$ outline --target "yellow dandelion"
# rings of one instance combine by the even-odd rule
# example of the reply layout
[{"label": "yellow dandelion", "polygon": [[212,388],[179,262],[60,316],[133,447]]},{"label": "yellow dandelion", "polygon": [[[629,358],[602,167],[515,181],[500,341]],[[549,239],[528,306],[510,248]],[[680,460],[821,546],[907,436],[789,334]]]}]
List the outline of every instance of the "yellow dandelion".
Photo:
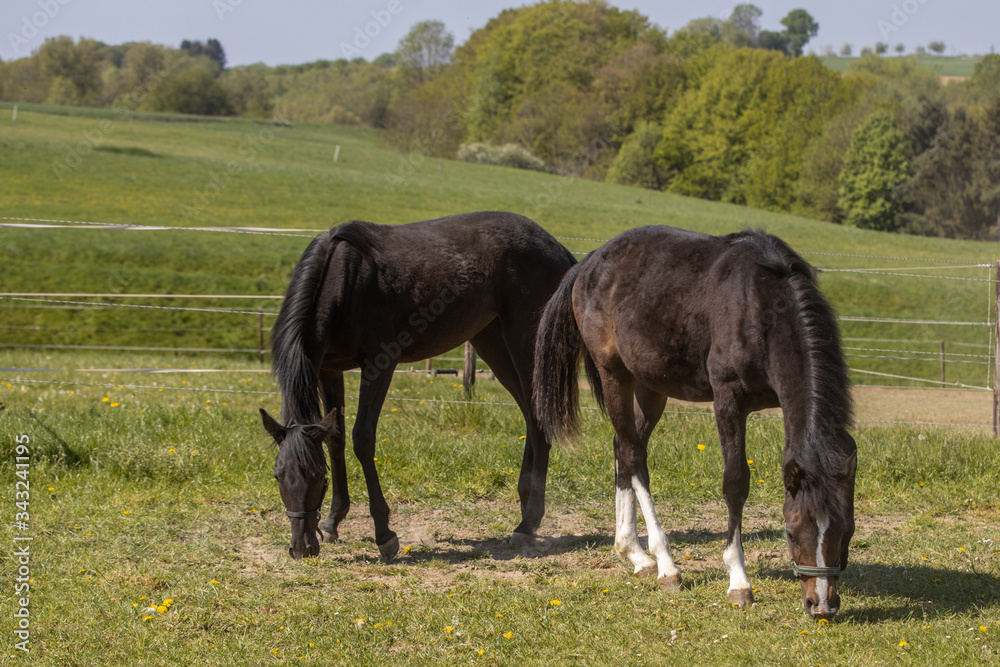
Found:
[{"label": "yellow dandelion", "polygon": [[921,487],[925,486],[925,482],[921,480],[921,481],[918,482],[919,486]]},{"label": "yellow dandelion", "polygon": [[986,626],[979,626],[979,630],[984,633],[988,631],[987,630]]},{"label": "yellow dandelion", "polygon": [[102,397],[102,402],[108,403],[109,401],[110,403],[110,398],[108,397],[104,397],[103,399]]},{"label": "yellow dandelion", "polygon": [[698,443],[697,448],[700,451],[704,451],[706,448],[707,447],[703,444]]},{"label": "yellow dandelion", "polygon": [[526,435],[523,435],[519,437],[520,440],[524,440],[526,439]]},{"label": "yellow dandelion", "polygon": [[176,453],[176,449],[172,448],[169,448],[168,451],[168,453],[172,454]]},{"label": "yellow dandelion", "polygon": [[748,465],[752,465],[754,464],[754,460],[750,459],[747,459],[747,463]]},{"label": "yellow dandelion", "polygon": [[898,646],[902,648],[904,648],[909,645],[907,644],[909,643],[904,640],[903,640],[899,642]]},{"label": "yellow dandelion", "polygon": [[110,407],[117,407],[121,404],[117,402],[113,402],[115,403],[110,403]]},{"label": "yellow dandelion", "polygon": [[146,596],[143,596],[139,598],[139,601],[142,601],[146,599]]},{"label": "yellow dandelion", "polygon": [[410,553],[412,550],[412,546],[408,545],[409,546],[404,547],[403,551],[405,555],[406,554]]},{"label": "yellow dandelion", "polygon": [[142,621],[147,621],[152,619],[153,617],[154,616],[148,615],[142,617]]},{"label": "yellow dandelion", "polygon": [[450,633],[455,630],[454,629],[454,628],[450,626],[446,626],[444,629],[445,634],[446,633]]},{"label": "yellow dandelion", "polygon": [[921,628],[925,630],[931,629],[931,627],[930,625],[926,625]]},{"label": "yellow dandelion", "polygon": [[481,649],[477,651],[477,655],[481,656],[484,655],[485,651],[486,650]]},{"label": "yellow dandelion", "polygon": [[819,619],[817,623],[820,626],[828,625],[829,623],[830,622],[826,619]]},{"label": "yellow dandelion", "polygon": [[800,631],[799,636],[811,634],[810,633],[810,632],[806,630],[802,630],[804,631]]},{"label": "yellow dandelion", "polygon": [[497,613],[495,615],[496,618],[502,618],[503,616],[503,614]]},{"label": "yellow dandelion", "polygon": [[212,585],[217,585],[219,582],[217,580],[213,579],[208,582]]},{"label": "yellow dandelion", "polygon": [[684,554],[683,557],[686,561],[687,560],[691,559],[691,555],[689,554]]},{"label": "yellow dandelion", "polygon": [[967,550],[963,547],[959,547],[958,550],[960,552],[964,552]]},{"label": "yellow dandelion", "polygon": [[128,510],[124,510],[123,513],[125,515],[129,515],[132,513]]},{"label": "yellow dandelion", "polygon": [[314,646],[314,645],[311,641],[309,644],[308,642],[308,647],[311,648],[315,647]]},{"label": "yellow dandelion", "polygon": [[553,606],[561,606],[562,604],[560,600],[556,599],[550,601],[550,605]]},{"label": "yellow dandelion", "polygon": [[169,609],[165,606],[161,605],[157,607],[156,606],[156,611],[160,614],[166,613]]},{"label": "yellow dandelion", "polygon": [[164,600],[163,604],[168,607],[174,602],[173,599],[172,599],[169,598]]},{"label": "yellow dandelion", "polygon": [[502,636],[508,640],[513,638],[513,633],[509,631]]},{"label": "yellow dandelion", "polygon": [[50,492],[55,490],[54,487],[50,487],[52,486],[48,487],[48,491],[50,491]]}]

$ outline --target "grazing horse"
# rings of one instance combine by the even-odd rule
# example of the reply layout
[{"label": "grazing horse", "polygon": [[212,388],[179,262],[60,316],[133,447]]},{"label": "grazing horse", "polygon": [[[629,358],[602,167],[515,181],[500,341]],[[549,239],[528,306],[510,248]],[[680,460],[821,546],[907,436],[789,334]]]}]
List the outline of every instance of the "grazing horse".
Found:
[{"label": "grazing horse", "polygon": [[[534,392],[537,415],[546,437],[557,438],[576,433],[579,416],[577,366],[582,355],[597,401],[615,428],[616,551],[634,564],[636,573],[656,572],[662,587],[676,589],[681,582],[649,491],[647,444],[669,398],[713,403],[724,462],[723,489],[729,516],[724,562],[729,569],[728,601],[742,606],[753,603],[752,588],[745,572],[741,533],[743,508],[749,492],[750,474],[745,450],[746,418],[751,411],[781,406],[785,430],[783,465],[785,530],[806,613],[815,618],[832,618],[840,606],[836,580],[848,561],[848,546],[854,531],[853,499],[857,446],[847,430],[853,421],[850,386],[833,311],[818,290],[812,268],[781,240],[756,230],[717,237],[658,225],[627,231],[596,250],[567,273],[542,315],[536,347]],[[636,498],[646,521],[651,559],[639,544],[636,523]]]},{"label": "grazing horse", "polygon": [[[517,403],[526,421],[527,433],[518,486],[522,517],[512,536],[513,544],[531,543],[544,514],[544,496],[550,444],[536,424],[531,403],[535,336],[541,311],[574,260],[570,252],[532,220],[510,213],[480,212],[400,225],[380,225],[356,221],[338,226],[314,239],[298,262],[271,335],[273,370],[282,395],[281,424],[261,409],[264,426],[278,444],[274,473],[291,525],[291,557],[319,555],[318,530],[327,541],[334,541],[350,505],[345,467],[344,371],[361,368],[360,394],[352,445],[365,477],[375,529],[375,540],[384,559],[398,552],[398,537],[389,527],[389,509],[381,489],[374,461],[377,421],[397,364],[442,354],[469,340]],[[330,450],[332,499],[328,518],[318,526],[327,480],[323,440]]]}]

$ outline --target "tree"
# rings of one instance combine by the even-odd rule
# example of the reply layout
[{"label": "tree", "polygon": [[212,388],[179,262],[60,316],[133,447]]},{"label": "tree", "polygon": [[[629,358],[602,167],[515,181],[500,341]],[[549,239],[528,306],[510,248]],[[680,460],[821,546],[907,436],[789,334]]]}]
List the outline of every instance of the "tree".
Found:
[{"label": "tree", "polygon": [[839,205],[845,213],[845,224],[862,228],[893,231],[898,227],[898,217],[904,208],[897,189],[909,178],[909,166],[906,156],[906,139],[889,112],[882,110],[874,113],[852,134],[850,146],[845,156],[844,167],[839,178],[840,188]]},{"label": "tree", "polygon": [[839,51],[839,55],[843,57],[850,57],[852,54],[853,48],[850,43],[844,43],[841,47]]},{"label": "tree", "polygon": [[759,20],[762,15],[762,10],[752,4],[740,4],[735,7],[730,17],[722,26],[721,34],[722,40],[737,47],[748,46],[755,46],[760,32]]},{"label": "tree", "polygon": [[992,54],[985,56],[976,63],[970,82],[973,87],[991,96],[996,96],[1000,95],[1000,54]]},{"label": "tree", "polygon": [[905,51],[906,47],[903,43],[898,43],[894,48],[895,52],[898,54],[902,55]]},{"label": "tree", "polygon": [[877,42],[875,46],[875,53],[881,56],[887,53],[889,48],[889,44],[885,42]]},{"label": "tree", "polygon": [[759,34],[757,46],[762,49],[777,51],[788,54],[790,46],[785,32],[777,32],[765,30]]},{"label": "tree", "polygon": [[184,40],[181,42],[180,49],[187,52],[193,57],[206,56],[216,63],[220,72],[225,69],[226,59],[224,51],[220,42],[216,39],[212,38],[207,40],[207,42]]},{"label": "tree", "polygon": [[946,44],[942,41],[933,41],[928,44],[928,48],[935,53],[939,55],[942,55],[946,49]]},{"label": "tree", "polygon": [[94,40],[81,39],[76,44],[68,35],[45,39],[37,54],[41,69],[42,76],[50,83],[49,99],[55,104],[85,104],[91,102],[101,89],[101,66],[103,58],[102,45]]},{"label": "tree", "polygon": [[637,124],[634,132],[625,139],[621,149],[611,165],[606,178],[607,182],[629,185],[633,185],[649,189],[660,189],[665,183],[665,179],[654,159],[654,153],[662,131],[659,125],[643,120]]},{"label": "tree", "polygon": [[151,111],[165,111],[204,115],[230,115],[232,111],[226,92],[216,77],[210,66],[203,62],[183,71],[166,76],[152,89],[143,106]]},{"label": "tree", "polygon": [[397,47],[396,54],[399,63],[406,73],[414,77],[417,82],[424,82],[437,70],[449,63],[454,47],[454,37],[447,31],[444,23],[436,20],[418,22],[400,41]]},{"label": "tree", "polygon": [[801,57],[804,46],[809,40],[817,35],[820,26],[805,9],[794,9],[781,20],[781,24],[785,26],[784,33],[788,41],[789,54],[795,57]]}]

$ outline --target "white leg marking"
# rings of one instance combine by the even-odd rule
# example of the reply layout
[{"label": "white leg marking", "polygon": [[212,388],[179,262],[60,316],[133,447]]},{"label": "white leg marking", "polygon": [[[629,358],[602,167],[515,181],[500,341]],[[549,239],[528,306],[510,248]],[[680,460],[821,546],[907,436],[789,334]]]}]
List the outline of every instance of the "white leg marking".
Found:
[{"label": "white leg marking", "polygon": [[650,492],[640,481],[637,477],[632,477],[632,483],[633,489],[640,505],[647,526],[649,547],[650,552],[656,559],[658,571],[658,578],[671,577],[678,575],[678,570],[671,556],[667,538],[658,521]]},{"label": "white leg marking", "polygon": [[[825,534],[829,526],[829,518],[824,515],[817,518],[817,527],[818,529],[816,561],[817,567],[822,568],[827,567],[823,553],[824,540]],[[826,607],[829,588],[829,581],[827,577],[817,577],[815,583],[815,588],[819,607]]]},{"label": "white leg marking", "polygon": [[745,571],[745,566],[744,553],[741,541],[741,536],[738,532],[734,537],[733,541],[725,550],[723,556],[724,563],[729,567],[730,578],[730,584],[727,593],[731,593],[737,590],[751,590],[751,586],[747,575]]},{"label": "white leg marking", "polygon": [[616,488],[616,529],[615,550],[622,556],[629,559],[635,566],[634,574],[637,574],[645,570],[652,569],[656,564],[642,549],[638,540],[635,506],[635,495],[633,489],[624,489]]}]

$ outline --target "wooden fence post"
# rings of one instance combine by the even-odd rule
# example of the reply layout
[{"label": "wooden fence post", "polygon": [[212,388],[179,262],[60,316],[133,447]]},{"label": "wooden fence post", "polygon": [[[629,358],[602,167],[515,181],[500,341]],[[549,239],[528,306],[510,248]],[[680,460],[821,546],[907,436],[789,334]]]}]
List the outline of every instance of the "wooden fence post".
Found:
[{"label": "wooden fence post", "polygon": [[264,319],[263,308],[259,306],[258,319],[258,341],[259,361],[262,366],[264,363]]},{"label": "wooden fence post", "polygon": [[941,339],[940,344],[940,358],[941,380],[941,388],[946,388],[945,357],[945,341]]},{"label": "wooden fence post", "polygon": [[475,349],[468,340],[465,345],[463,376],[463,386],[467,397],[471,397],[475,380],[477,355]]},{"label": "wooden fence post", "polygon": [[998,260],[994,268],[995,305],[993,318],[994,332],[994,371],[993,394],[993,430],[995,438],[1000,436],[1000,321],[1000,275],[1000,260]]}]

